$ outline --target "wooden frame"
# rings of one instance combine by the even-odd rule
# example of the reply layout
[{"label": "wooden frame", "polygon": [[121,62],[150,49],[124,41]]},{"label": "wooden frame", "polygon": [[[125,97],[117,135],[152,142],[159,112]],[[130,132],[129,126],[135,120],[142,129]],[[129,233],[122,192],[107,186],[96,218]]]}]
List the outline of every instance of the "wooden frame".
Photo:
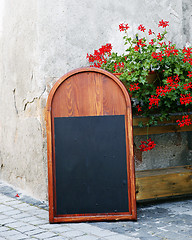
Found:
[{"label": "wooden frame", "polygon": [[[132,119],[131,102],[127,91],[122,83],[112,74],[104,70],[96,68],[88,68],[83,68],[77,69],[66,74],[57,81],[51,90],[47,102],[46,114],[47,118],[47,146],[48,168],[48,181],[49,203],[49,219],[50,223],[63,222],[72,222],[112,220],[136,220],[137,216],[136,211],[135,182],[135,176],[133,150],[133,142]],[[105,116],[108,115],[124,115],[125,117],[126,154],[128,194],[129,204],[129,212],[86,214],[77,214],[57,215],[55,208],[56,191],[55,188],[56,179],[55,172],[55,156],[54,121],[54,117],[67,117],[90,116]]]}]

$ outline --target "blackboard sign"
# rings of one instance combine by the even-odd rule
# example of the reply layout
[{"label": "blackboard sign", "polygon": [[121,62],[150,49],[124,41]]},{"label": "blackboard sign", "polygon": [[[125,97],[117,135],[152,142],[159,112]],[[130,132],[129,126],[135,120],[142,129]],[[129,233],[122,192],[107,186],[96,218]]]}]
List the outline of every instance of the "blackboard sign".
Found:
[{"label": "blackboard sign", "polygon": [[136,219],[135,182],[133,155],[131,104],[128,94],[122,83],[113,75],[101,69],[89,68],[82,68],[71,72],[63,76],[54,86],[49,95],[47,103],[47,131],[49,202],[49,220],[51,223],[60,222],[70,222]]},{"label": "blackboard sign", "polygon": [[97,213],[120,212],[129,212],[128,199],[127,170],[126,165],[125,123],[124,116],[95,116],[93,117],[74,117],[56,118],[54,119],[55,129],[55,155],[56,177],[56,215],[69,214]]}]

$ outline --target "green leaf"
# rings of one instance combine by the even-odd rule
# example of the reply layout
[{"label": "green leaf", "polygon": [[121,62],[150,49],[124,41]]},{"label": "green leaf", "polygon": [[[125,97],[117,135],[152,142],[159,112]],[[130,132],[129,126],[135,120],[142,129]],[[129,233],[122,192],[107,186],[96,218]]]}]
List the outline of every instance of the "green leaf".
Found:
[{"label": "green leaf", "polygon": [[139,121],[138,126],[142,128],[143,126],[144,128],[143,122],[141,121]]}]

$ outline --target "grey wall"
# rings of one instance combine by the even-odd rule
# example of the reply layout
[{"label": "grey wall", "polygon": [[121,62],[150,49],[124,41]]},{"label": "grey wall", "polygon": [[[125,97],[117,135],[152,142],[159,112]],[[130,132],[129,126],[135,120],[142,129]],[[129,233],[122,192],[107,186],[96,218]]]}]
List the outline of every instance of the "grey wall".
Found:
[{"label": "grey wall", "polygon": [[40,0],[0,0],[0,7],[0,88],[0,165],[1,169],[0,178],[23,189],[35,197],[42,199],[47,199],[46,133],[45,128],[45,107],[48,94],[51,88],[57,79],[70,70],[87,65],[86,54],[109,42],[113,44],[114,51],[123,52],[122,34],[118,30],[119,23],[128,22],[131,27],[130,32],[134,34],[138,25],[142,23],[146,26],[154,29],[161,19],[170,21],[170,26],[169,38],[180,46],[184,46],[187,42],[191,42],[192,23],[191,19],[192,5],[191,0],[164,0],[160,1],[142,0],[121,0],[117,1],[109,0],[99,0],[95,1],[85,0],[54,0],[50,1]]},{"label": "grey wall", "polygon": [[161,168],[173,167],[177,166],[192,165],[192,145],[191,147],[192,139],[192,132],[188,132],[169,133],[157,134],[149,135],[148,137],[152,139],[156,145],[154,149],[150,151],[141,153],[139,146],[141,145],[141,141],[146,141],[147,136],[138,136],[134,136],[134,150],[136,170],[156,169]]}]

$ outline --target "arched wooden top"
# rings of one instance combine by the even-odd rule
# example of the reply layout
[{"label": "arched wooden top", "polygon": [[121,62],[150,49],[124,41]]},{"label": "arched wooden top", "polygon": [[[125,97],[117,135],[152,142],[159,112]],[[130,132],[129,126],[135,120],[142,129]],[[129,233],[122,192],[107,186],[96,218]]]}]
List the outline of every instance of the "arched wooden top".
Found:
[{"label": "arched wooden top", "polygon": [[[78,74],[78,77],[80,73],[92,73],[99,74],[113,81],[119,88],[125,100],[126,104],[126,105],[129,109],[131,106],[131,101],[127,91],[125,87],[122,83],[117,77],[110,73],[105,70],[97,68],[91,67],[85,67],[83,68],[79,68],[71,71],[64,75],[55,83],[50,92],[48,97],[47,104],[47,111],[51,111],[52,107],[52,103],[55,95],[57,91],[64,82],[72,77],[73,77]],[[101,86],[96,86],[99,87]],[[103,115],[102,113],[101,115]]]}]

